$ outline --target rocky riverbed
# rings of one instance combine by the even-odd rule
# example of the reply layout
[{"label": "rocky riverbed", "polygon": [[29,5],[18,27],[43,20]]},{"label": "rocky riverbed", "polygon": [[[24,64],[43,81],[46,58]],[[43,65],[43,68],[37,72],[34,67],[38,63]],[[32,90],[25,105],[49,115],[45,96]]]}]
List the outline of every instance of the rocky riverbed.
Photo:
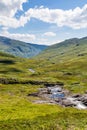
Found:
[{"label": "rocky riverbed", "polygon": [[33,101],[36,103],[43,103],[56,104],[60,105],[64,107],[74,107],[80,109],[87,109],[87,93],[83,94],[84,95],[78,94],[73,95],[68,91],[63,89],[63,87],[59,85],[56,85],[52,86],[45,86],[45,88],[40,88],[37,93],[33,93],[28,95],[29,96],[37,96],[41,99],[39,100]]}]

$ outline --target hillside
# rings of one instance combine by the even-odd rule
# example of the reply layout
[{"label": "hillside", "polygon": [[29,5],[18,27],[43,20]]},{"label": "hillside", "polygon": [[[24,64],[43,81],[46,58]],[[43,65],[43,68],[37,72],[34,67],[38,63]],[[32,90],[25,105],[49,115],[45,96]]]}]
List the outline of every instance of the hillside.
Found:
[{"label": "hillside", "polygon": [[38,54],[48,46],[43,45],[39,45],[35,44],[27,43],[20,41],[15,40],[4,37],[1,37],[0,35],[0,51],[6,52],[7,53],[12,54],[16,56],[24,57],[29,58],[27,57],[32,57]]},{"label": "hillside", "polygon": [[[1,58],[0,65],[0,73],[1,71],[0,77],[14,77],[18,79],[28,80],[41,81],[51,82],[51,81],[55,82],[59,82],[58,81],[63,83],[65,88],[66,88],[73,92],[79,92],[79,88],[80,88],[82,93],[83,92],[86,90],[87,80],[86,78],[87,76],[87,38],[84,38],[80,39],[70,39],[58,44],[51,46],[42,53],[34,58],[30,60],[21,58],[13,57],[11,55],[3,54],[5,53],[0,53],[0,60]],[[7,61],[10,60],[11,62]],[[74,84],[77,83],[79,84]],[[72,87],[75,86],[77,87]]]},{"label": "hillside", "polygon": [[62,61],[67,60],[75,58],[84,57],[86,55],[87,57],[87,37],[85,37],[80,39],[76,38],[75,38],[63,41],[63,42],[53,45],[49,47],[39,55],[38,56],[37,58],[45,59],[49,60],[57,62],[55,61],[58,60],[58,62],[64,62]]},{"label": "hillside", "polygon": [[71,95],[74,94],[86,94],[87,90],[87,38],[82,38],[84,39],[73,39],[67,40],[59,44],[54,45],[50,47],[40,55],[31,59],[22,58],[16,57],[15,56],[0,52],[0,129],[7,130],[16,130],[14,129],[22,130],[20,129],[27,130],[40,130],[44,129],[49,130],[55,130],[59,129],[64,130],[75,130],[73,129],[82,130],[86,130],[87,128],[87,110],[80,110],[75,108],[69,107],[63,107],[58,105],[52,104],[43,103],[41,104],[35,103],[36,100],[41,100],[41,98],[34,95],[34,96],[31,94],[35,94],[39,90],[46,87],[43,85],[47,83],[50,84],[55,83],[62,84],[64,89],[69,91]]},{"label": "hillside", "polygon": [[[76,38],[67,40],[58,44],[53,45],[48,48],[35,58],[36,60],[40,59],[39,64],[37,68],[39,73],[46,79],[50,80],[51,81],[60,81],[64,83],[65,88],[66,88],[73,92],[84,92],[87,88],[87,55],[87,37],[79,39]],[[42,74],[41,72],[42,70]]]},{"label": "hillside", "polygon": [[[15,57],[2,56],[2,53],[0,53],[1,57],[0,55],[1,62],[0,69],[1,74],[0,77],[11,77],[19,79],[27,80],[51,82],[61,82],[65,85],[63,86],[73,92],[79,92],[79,88],[81,92],[82,92],[86,91],[87,79],[86,80],[87,74],[87,38],[83,38],[81,39],[70,39],[63,42],[59,44],[56,44],[50,47],[41,53],[41,54],[30,60],[21,58],[22,59]],[[12,60],[11,63],[7,60]]]}]

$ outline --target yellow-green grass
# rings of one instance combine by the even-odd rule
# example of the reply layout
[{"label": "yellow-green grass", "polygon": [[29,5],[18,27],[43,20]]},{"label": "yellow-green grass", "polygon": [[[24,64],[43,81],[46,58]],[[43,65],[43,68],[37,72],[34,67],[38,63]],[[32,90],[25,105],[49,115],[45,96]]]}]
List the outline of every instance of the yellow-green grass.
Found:
[{"label": "yellow-green grass", "polygon": [[[60,106],[56,105],[48,104],[36,104],[32,102],[36,100],[41,100],[37,97],[29,97],[28,94],[38,91],[38,88],[43,87],[44,87],[42,83],[42,85],[21,84],[20,80],[21,81],[25,81],[23,82],[29,81],[60,82],[64,84],[65,89],[69,90],[73,93],[84,93],[87,89],[87,54],[82,57],[75,57],[69,58],[65,57],[65,58],[62,62],[58,62],[58,58],[53,61],[42,58],[40,59],[24,59],[15,57],[5,54],[1,53],[0,58],[0,78],[5,78],[6,80],[10,78],[14,81],[16,78],[19,82],[19,84],[0,84],[0,130],[52,130],[86,130],[87,128],[87,110],[78,110],[74,108],[64,108]],[[29,69],[31,68],[36,71],[35,72],[35,73],[30,72]]]},{"label": "yellow-green grass", "polygon": [[[29,80],[30,81],[40,81],[57,82],[61,82],[63,83],[65,88],[69,89],[71,92],[80,93],[84,93],[86,91],[87,87],[87,55],[85,55],[81,57],[76,57],[66,60],[66,59],[61,62],[57,62],[59,61],[54,62],[42,59],[25,59],[7,56],[0,56],[1,61],[0,66],[0,75],[1,79],[3,77],[7,79],[10,78],[16,79],[20,81],[24,81],[24,82]],[[31,68],[36,72],[34,73],[30,72],[29,69]],[[3,61],[8,61],[5,63],[3,63]],[[8,62],[9,61],[11,62]]]},{"label": "yellow-green grass", "polygon": [[38,100],[40,98],[30,97],[28,95],[29,93],[36,92],[38,89],[39,88],[43,86],[21,85],[23,84],[17,85],[17,84],[15,85],[0,85],[0,130],[19,130],[23,129],[24,130],[55,130],[59,129],[60,130],[77,130],[85,130],[87,127],[87,111],[85,110],[79,110],[72,108],[62,108],[61,106],[48,104],[35,104],[30,101]]}]

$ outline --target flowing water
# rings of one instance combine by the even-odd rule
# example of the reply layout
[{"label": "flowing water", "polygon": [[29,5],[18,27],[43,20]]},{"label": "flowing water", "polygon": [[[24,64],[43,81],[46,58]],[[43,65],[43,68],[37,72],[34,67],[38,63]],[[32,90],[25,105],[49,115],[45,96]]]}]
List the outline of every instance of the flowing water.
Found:
[{"label": "flowing water", "polygon": [[53,99],[58,98],[64,98],[65,96],[64,92],[63,94],[62,91],[61,87],[56,87],[52,88],[53,87],[49,88],[49,89],[51,93],[50,99],[51,98],[55,98]]},{"label": "flowing water", "polygon": [[67,100],[72,101],[70,102],[76,105],[76,108],[81,109],[87,109],[87,108],[81,101],[77,101],[76,98],[68,97]]}]

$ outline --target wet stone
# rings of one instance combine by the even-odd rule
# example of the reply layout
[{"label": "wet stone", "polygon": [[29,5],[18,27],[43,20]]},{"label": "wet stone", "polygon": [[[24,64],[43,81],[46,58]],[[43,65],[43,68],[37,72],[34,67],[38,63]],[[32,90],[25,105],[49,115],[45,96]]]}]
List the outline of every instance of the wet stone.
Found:
[{"label": "wet stone", "polygon": [[27,94],[29,95],[27,96],[38,96],[41,100],[35,102],[40,103],[45,103],[52,104],[56,104],[60,105],[64,107],[74,107],[78,109],[87,109],[87,94],[82,94],[84,95],[78,94],[71,95],[69,91],[68,90],[64,90],[63,87],[62,87],[58,85],[54,85],[54,86],[47,87],[47,86],[44,88],[39,89],[38,93]]}]

